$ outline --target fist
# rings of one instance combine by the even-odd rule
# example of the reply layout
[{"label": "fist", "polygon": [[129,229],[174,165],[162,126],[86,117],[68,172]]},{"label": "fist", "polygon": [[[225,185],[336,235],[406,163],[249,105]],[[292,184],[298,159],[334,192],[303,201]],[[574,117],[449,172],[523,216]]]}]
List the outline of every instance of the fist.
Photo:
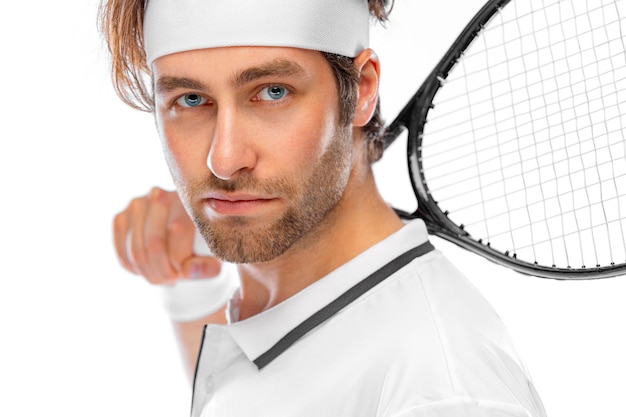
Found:
[{"label": "fist", "polygon": [[119,261],[126,270],[142,276],[152,284],[172,284],[181,279],[211,278],[219,274],[221,265],[220,261],[214,257],[201,255],[209,255],[208,249],[205,245],[175,192],[166,191],[159,188],[153,188],[147,195],[133,199],[125,209],[115,216],[113,223],[113,233],[116,252]]}]

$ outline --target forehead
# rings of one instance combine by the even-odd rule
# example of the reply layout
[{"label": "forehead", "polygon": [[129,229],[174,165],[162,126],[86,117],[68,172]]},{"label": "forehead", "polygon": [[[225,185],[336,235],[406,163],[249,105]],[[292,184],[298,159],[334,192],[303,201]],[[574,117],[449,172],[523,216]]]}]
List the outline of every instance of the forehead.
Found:
[{"label": "forehead", "polygon": [[[310,78],[324,72],[330,72],[330,65],[321,52],[302,49],[285,47],[224,47],[193,50],[166,55],[157,59],[153,63],[153,74],[156,81],[165,76],[182,76],[192,78],[209,78],[218,79],[226,77],[235,81],[245,78],[245,73],[253,69],[267,72],[267,76],[277,75],[295,77]],[[263,75],[256,73],[257,78]]]}]

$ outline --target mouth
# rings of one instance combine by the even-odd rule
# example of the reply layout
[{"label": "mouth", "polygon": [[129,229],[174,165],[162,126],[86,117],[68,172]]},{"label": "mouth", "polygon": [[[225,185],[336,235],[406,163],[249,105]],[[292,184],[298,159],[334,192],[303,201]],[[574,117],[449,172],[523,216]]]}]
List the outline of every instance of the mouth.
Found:
[{"label": "mouth", "polygon": [[214,193],[204,197],[202,201],[205,213],[210,217],[221,216],[253,216],[262,214],[271,208],[280,199],[273,197],[259,196],[247,194],[222,194]]}]

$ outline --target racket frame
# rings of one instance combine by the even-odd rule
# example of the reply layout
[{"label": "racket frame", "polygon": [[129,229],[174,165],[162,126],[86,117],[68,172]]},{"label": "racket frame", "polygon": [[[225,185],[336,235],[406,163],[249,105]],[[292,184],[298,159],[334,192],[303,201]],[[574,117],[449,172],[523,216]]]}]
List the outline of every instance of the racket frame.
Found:
[{"label": "racket frame", "polygon": [[489,242],[472,238],[462,225],[458,225],[449,219],[447,212],[443,212],[433,198],[424,177],[421,143],[428,113],[434,107],[432,103],[433,97],[442,86],[449,73],[461,57],[463,53],[485,26],[511,0],[490,0],[480,10],[469,23],[413,96],[390,125],[386,129],[383,135],[385,149],[394,142],[404,130],[408,130],[407,159],[411,182],[418,204],[416,211],[411,213],[395,209],[399,216],[407,220],[420,218],[425,221],[429,233],[444,239],[500,265],[514,270],[520,273],[537,277],[561,280],[585,280],[614,277],[626,273],[626,263],[600,267],[567,267],[545,266],[518,260],[515,253],[501,252],[492,248]]}]

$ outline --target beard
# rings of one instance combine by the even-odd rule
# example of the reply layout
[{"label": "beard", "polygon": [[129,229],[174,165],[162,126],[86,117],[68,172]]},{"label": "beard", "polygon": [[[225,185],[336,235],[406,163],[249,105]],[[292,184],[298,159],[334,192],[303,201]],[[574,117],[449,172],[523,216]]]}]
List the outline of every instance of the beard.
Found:
[{"label": "beard", "polygon": [[[212,175],[204,180],[178,187],[181,198],[200,233],[215,256],[230,263],[261,263],[271,261],[284,253],[297,242],[314,232],[325,220],[340,201],[348,182],[352,156],[351,134],[349,127],[339,127],[326,151],[313,167],[308,177],[287,177],[262,181],[247,173],[241,175],[229,180],[222,180]],[[223,219],[208,219],[202,209],[190,204],[194,197],[208,190],[213,191],[254,193],[260,192],[266,195],[278,195],[283,197],[287,203],[287,207],[277,219],[267,224],[242,216],[233,216]]]}]

